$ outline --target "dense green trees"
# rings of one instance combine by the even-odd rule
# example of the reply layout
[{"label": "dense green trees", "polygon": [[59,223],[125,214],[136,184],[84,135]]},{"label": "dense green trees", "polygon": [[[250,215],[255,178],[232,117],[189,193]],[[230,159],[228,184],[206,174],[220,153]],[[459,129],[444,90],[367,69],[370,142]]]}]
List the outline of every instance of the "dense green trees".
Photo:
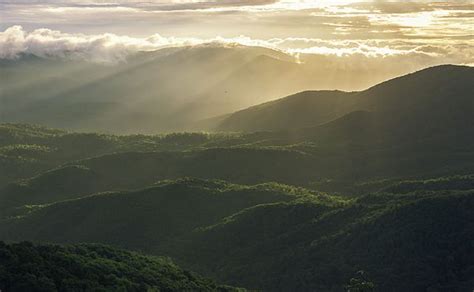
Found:
[{"label": "dense green trees", "polygon": [[21,124],[0,124],[0,187],[12,181],[30,177],[59,166],[67,162],[113,153],[163,151],[179,151],[202,148],[209,144],[223,143],[229,140],[240,141],[239,135],[225,134],[184,133],[150,136],[140,135],[118,136],[89,133],[73,133],[36,126]]},{"label": "dense green trees", "polygon": [[212,281],[180,269],[168,259],[146,256],[101,245],[88,245],[84,244],[71,246],[43,245],[36,245],[26,242],[8,245],[0,241],[0,287],[1,291],[22,292],[42,291],[46,292],[57,291],[209,291],[238,291],[238,289],[218,285]]},{"label": "dense green trees", "polygon": [[371,194],[352,199],[331,196],[305,189],[275,184],[248,186],[230,184],[220,181],[207,181],[192,179],[165,181],[146,189],[131,192],[107,193],[37,207],[20,217],[0,221],[0,237],[5,239],[65,242],[99,242],[171,257],[184,267],[232,285],[271,291],[341,291],[348,280],[361,268],[369,273],[378,291],[417,291],[421,290],[464,291],[473,284],[474,253],[470,243],[474,240],[474,213],[474,191],[434,191],[428,190],[405,194]]},{"label": "dense green trees", "polygon": [[230,283],[237,283],[250,288],[263,288],[269,291],[339,291],[356,272],[362,269],[368,272],[378,291],[468,291],[474,280],[474,252],[471,243],[474,238],[474,215],[471,210],[474,206],[474,194],[472,190],[468,192],[447,192],[400,195],[368,195],[344,204],[329,206],[299,202],[264,205],[245,210],[227,220],[194,234],[185,250],[191,247],[199,252],[181,253],[175,257],[188,256],[191,263],[206,263],[203,267],[192,266],[196,270],[206,272]]}]

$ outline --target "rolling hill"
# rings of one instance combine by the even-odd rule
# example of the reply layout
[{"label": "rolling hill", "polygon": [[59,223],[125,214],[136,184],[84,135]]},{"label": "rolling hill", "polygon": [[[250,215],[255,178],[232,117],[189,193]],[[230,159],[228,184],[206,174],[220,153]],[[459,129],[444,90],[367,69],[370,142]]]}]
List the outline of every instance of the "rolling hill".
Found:
[{"label": "rolling hill", "polygon": [[134,192],[105,193],[32,208],[30,212],[21,216],[0,221],[0,235],[3,240],[31,240],[64,243],[97,242],[171,257],[182,266],[222,282],[253,289],[273,291],[286,291],[294,289],[301,291],[342,291],[344,284],[359,270],[365,270],[380,290],[413,291],[435,289],[446,291],[468,291],[473,279],[472,242],[474,196],[472,190],[457,190],[445,191],[434,188],[406,194],[370,194],[351,199],[344,199],[298,188],[272,184],[253,186],[240,186],[218,181],[186,180],[162,182],[152,187]]},{"label": "rolling hill", "polygon": [[212,224],[223,218],[246,208],[261,204],[288,201],[306,197],[320,197],[315,192],[274,184],[265,184],[253,186],[234,185],[219,181],[207,181],[191,179],[173,181],[164,181],[145,189],[129,192],[107,192],[60,202],[33,206],[36,198],[32,198],[24,214],[4,220],[2,226],[1,238],[13,240],[24,240],[66,242],[101,242],[123,247],[149,251],[168,244],[170,240],[190,232],[196,228]]},{"label": "rolling hill", "polygon": [[376,291],[418,291],[422,290],[455,291],[469,291],[474,279],[472,255],[474,251],[470,242],[473,238],[473,215],[470,210],[474,205],[474,198],[472,190],[466,193],[428,193],[405,196],[370,195],[361,197],[354,202],[335,209],[324,210],[306,203],[285,203],[259,206],[249,209],[219,223],[191,235],[184,251],[174,257],[187,260],[199,270],[218,279],[233,281],[249,288],[257,288],[269,291],[343,291],[344,282],[359,270],[366,271],[376,286]]},{"label": "rolling hill", "polygon": [[16,180],[29,178],[45,171],[54,169],[66,163],[107,154],[128,152],[133,151],[139,152],[162,151],[179,151],[202,148],[211,143],[224,143],[224,141],[236,141],[240,140],[239,135],[194,133],[177,133],[165,135],[146,136],[142,135],[118,136],[93,133],[76,133],[25,124],[9,124],[0,124],[0,189],[6,184]]},{"label": "rolling hill", "polygon": [[[419,178],[474,173],[474,165],[470,136],[455,140],[454,133],[449,140],[445,136],[411,141],[392,139],[380,142],[378,136],[364,128],[358,128],[357,123],[342,123],[343,128],[334,126],[325,132],[318,128],[319,135],[298,136],[298,139],[311,139],[317,142],[292,144],[291,139],[287,140],[285,135],[276,135],[284,141],[283,145],[271,146],[276,141],[273,133],[269,136],[251,135],[243,138],[205,139],[187,146],[182,145],[184,151],[167,151],[168,147],[177,147],[175,143],[168,144],[159,139],[153,144],[141,144],[139,137],[132,149],[145,149],[156,146],[157,151],[124,151],[127,149],[113,147],[108,151],[122,149],[116,153],[100,155],[80,160],[53,160],[56,156],[51,154],[53,162],[48,157],[38,161],[26,160],[30,165],[42,168],[21,167],[17,165],[25,165],[25,156],[11,158],[15,165],[4,164],[0,167],[10,176],[14,175],[23,180],[16,181],[3,176],[7,183],[0,190],[0,199],[3,211],[7,208],[18,207],[28,203],[35,204],[43,204],[105,191],[141,189],[163,179],[175,179],[183,177],[194,177],[204,179],[220,179],[235,183],[251,184],[262,183],[271,181],[333,191],[349,193],[356,190],[355,185],[367,181],[389,179]],[[360,134],[350,141],[346,138],[356,131]],[[34,177],[27,178],[33,171],[37,172]],[[84,157],[87,153],[87,148],[83,148]],[[174,138],[170,141],[177,141],[181,138]],[[459,141],[458,145],[449,141]],[[122,137],[128,140],[132,137]],[[313,130],[308,133],[314,134]]]}]

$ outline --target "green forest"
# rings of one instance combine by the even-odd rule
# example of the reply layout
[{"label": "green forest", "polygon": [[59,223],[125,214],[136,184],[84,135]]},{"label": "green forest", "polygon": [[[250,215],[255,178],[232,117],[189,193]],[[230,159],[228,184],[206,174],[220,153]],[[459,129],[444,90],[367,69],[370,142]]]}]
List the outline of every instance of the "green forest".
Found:
[{"label": "green forest", "polygon": [[0,290],[5,291],[220,291],[240,291],[241,289],[218,285],[211,280],[200,277],[177,267],[170,259],[144,255],[97,244],[80,244],[67,246],[49,245],[34,245],[28,242],[24,242],[8,245],[0,241]]},{"label": "green forest", "polygon": [[347,291],[354,292],[383,291],[471,292],[474,288],[474,96],[474,71],[472,67],[445,65],[431,68],[390,80],[360,92],[308,91],[242,110],[207,122],[205,130],[150,135],[73,131],[26,123],[0,123],[0,291],[8,291]]}]

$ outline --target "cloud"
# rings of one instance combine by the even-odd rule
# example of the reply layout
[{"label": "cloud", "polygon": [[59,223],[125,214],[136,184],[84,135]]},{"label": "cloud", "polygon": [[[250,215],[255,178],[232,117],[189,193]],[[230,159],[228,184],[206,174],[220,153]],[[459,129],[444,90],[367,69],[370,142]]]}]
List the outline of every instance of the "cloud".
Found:
[{"label": "cloud", "polygon": [[9,28],[5,31],[0,33],[0,59],[9,59],[16,58],[21,52],[25,51],[24,40],[24,32],[20,26],[16,26]]},{"label": "cloud", "polygon": [[452,41],[448,43],[443,40],[406,39],[354,40],[332,40],[313,38],[275,38],[264,40],[241,36],[230,38],[217,37],[213,38],[167,37],[157,34],[141,38],[111,34],[110,33],[89,35],[83,34],[72,34],[44,28],[27,32],[20,26],[13,26],[0,33],[0,59],[12,59],[17,58],[23,54],[29,54],[49,58],[62,58],[104,63],[114,63],[126,61],[127,57],[139,51],[153,51],[168,47],[196,46],[210,43],[217,46],[232,46],[239,45],[264,47],[285,52],[293,56],[311,55],[331,56],[335,61],[338,57],[342,59],[352,56],[363,56],[369,59],[382,59],[394,56],[407,59],[423,58],[427,63],[440,61],[463,64],[471,63],[474,58],[471,40],[464,40]]},{"label": "cloud", "polygon": [[223,46],[236,45],[257,46],[277,48],[268,42],[259,40],[254,40],[244,36],[232,38],[224,38],[218,37],[209,39],[165,37],[155,34],[145,38],[135,38],[127,36],[119,36],[111,33],[96,35],[70,34],[44,28],[35,30],[31,32],[27,32],[20,26],[13,26],[0,33],[0,59],[12,59],[17,58],[23,54],[29,54],[41,57],[52,58],[63,58],[84,60],[93,62],[114,63],[126,60],[127,56],[140,51],[152,51],[168,47],[172,47],[193,46],[205,44],[212,44]]}]

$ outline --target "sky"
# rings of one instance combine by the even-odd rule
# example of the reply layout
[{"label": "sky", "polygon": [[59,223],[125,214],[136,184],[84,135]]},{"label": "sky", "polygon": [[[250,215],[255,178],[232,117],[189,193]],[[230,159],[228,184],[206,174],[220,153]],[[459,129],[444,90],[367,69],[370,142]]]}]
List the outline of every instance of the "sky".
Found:
[{"label": "sky", "polygon": [[20,53],[28,52],[39,55],[60,56],[73,52],[92,59],[112,59],[139,50],[152,50],[170,46],[191,45],[209,42],[224,44],[235,43],[268,47],[294,54],[311,54],[342,58],[357,56],[374,59],[392,58],[396,56],[429,65],[443,63],[474,64],[474,1],[451,1],[443,2],[421,1],[392,1],[322,0],[316,1],[300,0],[85,0],[0,0],[0,58],[15,58]]}]

